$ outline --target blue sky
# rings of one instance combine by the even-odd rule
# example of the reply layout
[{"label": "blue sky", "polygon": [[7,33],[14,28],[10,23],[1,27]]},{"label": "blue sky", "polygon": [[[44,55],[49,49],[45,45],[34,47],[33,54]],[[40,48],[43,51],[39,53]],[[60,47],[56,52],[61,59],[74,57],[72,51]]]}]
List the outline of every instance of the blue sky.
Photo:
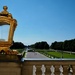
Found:
[{"label": "blue sky", "polygon": [[75,38],[75,0],[0,0],[0,12],[3,10],[3,6],[8,6],[8,10],[11,14],[12,12],[13,18],[15,18],[17,20],[18,24],[16,30],[14,34],[14,41],[22,42],[26,45],[34,44],[36,42],[42,41],[46,41],[50,44],[55,41],[61,41],[73,39]]}]

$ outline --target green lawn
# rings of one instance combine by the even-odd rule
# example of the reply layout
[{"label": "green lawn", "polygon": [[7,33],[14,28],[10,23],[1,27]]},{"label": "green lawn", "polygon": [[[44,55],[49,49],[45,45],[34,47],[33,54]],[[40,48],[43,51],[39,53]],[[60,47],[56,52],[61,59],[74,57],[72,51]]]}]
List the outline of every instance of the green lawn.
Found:
[{"label": "green lawn", "polygon": [[61,59],[62,55],[63,55],[63,58],[75,58],[75,55],[74,54],[64,53],[63,51],[63,54],[60,52],[47,52],[47,53],[56,57],[60,57]]},{"label": "green lawn", "polygon": [[61,53],[63,52],[51,51],[47,50],[43,49],[45,50],[38,49],[34,50],[37,51],[45,55],[45,56],[49,56],[47,57],[52,56],[57,58],[61,58],[63,54],[63,58],[75,58],[75,54],[65,53],[66,52]]}]

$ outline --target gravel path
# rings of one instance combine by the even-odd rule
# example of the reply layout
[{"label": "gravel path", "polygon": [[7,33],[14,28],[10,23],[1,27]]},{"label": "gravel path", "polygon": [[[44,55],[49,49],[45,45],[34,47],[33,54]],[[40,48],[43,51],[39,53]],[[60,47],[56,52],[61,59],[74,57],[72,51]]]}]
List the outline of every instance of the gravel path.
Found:
[{"label": "gravel path", "polygon": [[29,58],[49,58],[45,56],[44,55],[37,52],[27,52],[26,56],[24,57]]}]

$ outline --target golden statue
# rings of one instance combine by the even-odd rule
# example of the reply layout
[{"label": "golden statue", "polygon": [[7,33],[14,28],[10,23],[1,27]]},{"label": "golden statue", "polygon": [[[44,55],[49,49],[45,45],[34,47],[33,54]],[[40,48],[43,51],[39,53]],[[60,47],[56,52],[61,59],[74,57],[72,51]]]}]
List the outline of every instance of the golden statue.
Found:
[{"label": "golden statue", "polygon": [[0,52],[2,52],[2,51],[6,53],[9,52],[11,55],[12,53],[10,50],[10,46],[12,45],[14,32],[17,25],[17,23],[16,19],[13,19],[12,14],[7,11],[8,7],[6,5],[5,7],[4,5],[3,10],[4,11],[0,12],[0,26],[5,25],[6,25],[6,24],[10,26],[9,35],[8,36],[8,40],[6,41],[0,41]]}]

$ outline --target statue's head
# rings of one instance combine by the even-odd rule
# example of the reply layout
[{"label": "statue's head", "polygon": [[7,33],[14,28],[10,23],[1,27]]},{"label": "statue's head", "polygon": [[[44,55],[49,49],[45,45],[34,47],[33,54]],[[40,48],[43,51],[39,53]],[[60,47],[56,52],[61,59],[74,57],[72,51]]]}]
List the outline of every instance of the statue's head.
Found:
[{"label": "statue's head", "polygon": [[4,11],[7,11],[8,7],[7,6],[3,6]]}]

